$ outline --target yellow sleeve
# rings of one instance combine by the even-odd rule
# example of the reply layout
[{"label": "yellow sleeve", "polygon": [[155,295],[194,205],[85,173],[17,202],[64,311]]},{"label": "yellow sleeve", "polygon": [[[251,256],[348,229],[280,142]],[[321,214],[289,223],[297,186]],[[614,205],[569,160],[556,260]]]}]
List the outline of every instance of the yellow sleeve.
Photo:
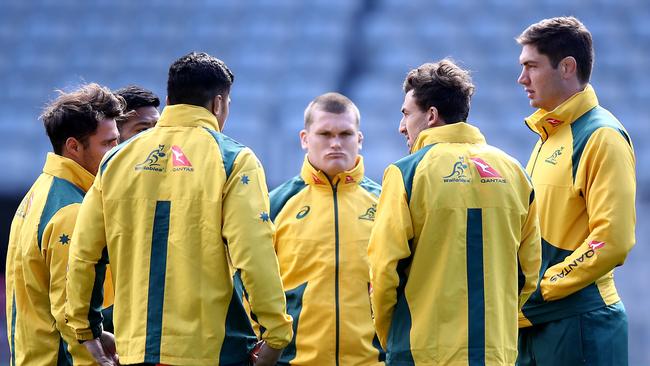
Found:
[{"label": "yellow sleeve", "polygon": [[413,238],[413,229],[407,197],[401,172],[396,166],[390,165],[385,171],[374,224],[368,247],[368,252],[371,271],[371,301],[377,335],[383,348],[386,349],[388,335],[397,301],[397,292],[398,286],[403,285],[406,280],[405,268],[401,268],[400,263],[411,257],[411,249],[408,242]]},{"label": "yellow sleeve", "polygon": [[66,324],[65,317],[66,289],[66,278],[70,245],[80,204],[76,203],[63,207],[51,218],[43,233],[41,249],[49,272],[49,289],[50,311],[55,320],[55,326],[68,345],[68,350],[72,356],[75,365],[93,365],[94,361],[84,346],[78,343],[73,329]]},{"label": "yellow sleeve", "polygon": [[42,238],[41,249],[46,265],[49,270],[49,290],[50,310],[52,315],[56,321],[55,326],[63,336],[65,341],[69,343],[76,340],[72,331],[65,323],[66,277],[69,250],[76,219],[80,204],[73,204],[61,208],[51,219],[44,229]]},{"label": "yellow sleeve", "polygon": [[76,338],[81,341],[100,337],[102,330],[102,318],[101,311],[103,299],[102,291],[108,257],[106,245],[104,219],[101,188],[99,184],[100,180],[98,177],[86,195],[80,208],[71,242],[69,257],[68,278],[66,286],[68,297],[66,305],[66,317],[69,326],[73,328],[76,334]]},{"label": "yellow sleeve", "polygon": [[243,149],[236,159],[224,192],[222,235],[227,244],[231,262],[235,270],[240,271],[242,282],[248,294],[251,310],[259,323],[265,330],[261,336],[272,348],[284,348],[292,339],[292,318],[286,314],[286,303],[279,271],[279,266],[273,245],[274,227],[270,219],[268,190],[263,169],[254,154],[248,149]]},{"label": "yellow sleeve", "polygon": [[537,206],[534,196],[534,192],[531,187],[529,207],[527,215],[522,226],[521,240],[518,252],[519,299],[518,308],[520,310],[527,300],[536,289],[541,265],[541,236],[538,217]]},{"label": "yellow sleeve", "polygon": [[19,227],[18,220],[23,220],[16,215],[12,221],[7,251],[5,274],[6,287],[5,300],[7,340],[8,340],[10,354],[14,354],[14,334],[12,334],[12,329],[16,324],[12,324],[16,316],[15,312],[14,275],[14,259],[17,248],[16,249],[18,228]]},{"label": "yellow sleeve", "polygon": [[[546,271],[540,284],[542,296],[547,301],[559,300],[587,286],[622,264],[635,242],[635,195],[636,187],[634,154],[630,143],[616,130],[609,128],[599,128],[590,138],[586,145],[576,174],[574,186],[581,192],[585,200],[590,233],[584,242],[562,262],[551,267]],[[571,276],[566,276],[559,282],[558,277],[570,263],[572,267]]]}]

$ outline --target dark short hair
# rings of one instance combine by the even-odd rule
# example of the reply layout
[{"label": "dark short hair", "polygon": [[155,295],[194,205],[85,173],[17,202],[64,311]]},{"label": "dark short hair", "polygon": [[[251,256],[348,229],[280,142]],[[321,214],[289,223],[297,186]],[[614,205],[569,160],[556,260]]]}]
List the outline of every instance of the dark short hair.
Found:
[{"label": "dark short hair", "polygon": [[545,19],[537,23],[531,25],[518,36],[515,40],[521,45],[530,45],[535,46],[540,54],[546,55],[549,59],[553,68],[557,68],[561,60],[567,57],[571,56],[575,58],[577,65],[577,73],[578,79],[581,83],[585,83],[589,82],[593,65],[594,55],[591,32],[575,17],[554,17],[556,18]]},{"label": "dark short hair", "polygon": [[304,120],[305,128],[307,128],[313,123],[312,115],[314,110],[316,109],[335,114],[341,114],[351,111],[355,117],[355,123],[358,128],[360,121],[360,112],[354,103],[347,97],[339,93],[334,92],[330,92],[321,95],[312,100],[304,111]]},{"label": "dark short hair", "polygon": [[131,111],[143,107],[151,107],[158,108],[160,105],[160,100],[156,94],[149,90],[135,85],[130,85],[114,91],[114,94],[122,97],[126,103],[125,111]]},{"label": "dark short hair", "polygon": [[170,67],[168,75],[167,92],[170,105],[179,104],[187,104],[199,106],[207,106],[210,100],[217,95],[229,93],[232,84],[234,80],[234,75],[224,62],[206,53],[200,53],[192,52],[176,60]]},{"label": "dark short hair", "polygon": [[67,138],[73,137],[87,147],[87,138],[96,132],[99,121],[104,119],[119,118],[123,113],[125,106],[125,102],[123,98],[115,95],[107,88],[94,83],[83,85],[73,92],[67,93],[60,91],[57,99],[47,105],[40,117],[43,122],[48,136],[52,144],[55,153],[61,155]]},{"label": "dark short hair", "polygon": [[447,123],[454,123],[466,120],[469,114],[470,102],[474,89],[469,72],[460,68],[450,59],[446,58],[436,63],[426,63],[408,73],[403,85],[403,89],[406,94],[412,89],[416,104],[421,110],[425,111],[432,107],[436,108],[441,118]]}]

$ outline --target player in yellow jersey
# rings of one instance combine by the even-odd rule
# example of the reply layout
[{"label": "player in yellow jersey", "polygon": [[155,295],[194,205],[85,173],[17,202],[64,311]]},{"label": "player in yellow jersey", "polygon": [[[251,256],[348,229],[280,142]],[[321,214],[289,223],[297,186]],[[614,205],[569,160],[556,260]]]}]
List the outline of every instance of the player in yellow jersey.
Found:
[{"label": "player in yellow jersey", "polygon": [[104,276],[106,258],[109,256],[115,293],[113,316],[117,350],[120,364],[211,365],[245,365],[257,341],[241,299],[245,292],[263,330],[262,338],[265,342],[259,353],[258,365],[273,365],[292,337],[291,319],[285,312],[285,299],[273,245],[274,227],[269,216],[269,204],[264,172],[254,152],[221,133],[229,113],[230,91],[235,76],[223,62],[205,53],[190,53],[175,61],[170,68],[167,88],[168,102],[156,126],[139,134],[110,152],[102,162],[97,178],[82,205],[70,253],[66,315],[77,336],[103,365],[115,364],[116,355],[98,338],[102,333],[101,316],[96,310],[102,301],[102,293],[97,284]]},{"label": "player in yellow jersey", "polygon": [[595,91],[589,83],[593,62],[592,38],[588,29],[575,17],[560,17],[543,20],[527,28],[517,39],[523,48],[519,60],[523,68],[518,81],[525,89],[532,107],[538,108],[525,122],[540,138],[531,155],[527,168],[534,184],[538,199],[543,251],[542,277],[538,289],[522,309],[518,365],[628,365],[627,317],[613,280],[614,268],[622,264],[635,242],[635,159],[631,139],[622,125],[610,112],[600,106]]},{"label": "player in yellow jersey", "polygon": [[8,249],[6,272],[6,285],[8,337],[11,353],[10,365],[40,366],[59,365],[95,365],[94,360],[84,347],[78,343],[72,329],[65,324],[64,315],[66,271],[68,261],[68,254],[80,205],[86,192],[91,186],[103,155],[117,143],[119,137],[115,119],[121,115],[125,100],[112,94],[108,89],[95,84],[90,84],[70,93],[63,93],[47,107],[41,117],[54,151],[48,154],[43,171],[21,202],[12,223]]},{"label": "player in yellow jersey", "polygon": [[368,290],[369,276],[367,244],[375,217],[375,212],[380,186],[364,175],[363,158],[358,154],[363,138],[359,129],[360,113],[352,101],[339,93],[326,93],[314,99],[305,110],[304,118],[305,128],[299,133],[302,146],[307,152],[299,175],[286,182],[271,192],[271,216],[277,228],[275,245],[287,299],[288,312],[294,319],[294,338],[283,354],[279,365],[378,365],[384,357],[376,339],[371,314]]},{"label": "player in yellow jersey", "polygon": [[411,154],[391,165],[385,171],[376,219],[369,245],[373,305],[377,334],[387,353],[386,364],[393,365],[513,365],[517,356],[517,312],[535,288],[540,266],[540,240],[534,191],[526,173],[517,161],[500,150],[487,144],[479,130],[466,122],[474,88],[469,73],[447,59],[436,63],[427,63],[409,72],[404,83],[405,94],[399,131],[406,136]]}]

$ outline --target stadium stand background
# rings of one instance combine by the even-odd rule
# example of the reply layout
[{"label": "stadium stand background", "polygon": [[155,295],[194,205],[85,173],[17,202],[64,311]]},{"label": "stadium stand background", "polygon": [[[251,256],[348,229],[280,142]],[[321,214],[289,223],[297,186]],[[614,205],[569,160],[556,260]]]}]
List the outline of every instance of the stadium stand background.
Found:
[{"label": "stadium stand background", "polygon": [[[135,83],[154,90],[164,100],[168,67],[173,60],[192,50],[206,51],[224,60],[236,74],[226,134],[253,148],[265,167],[270,189],[298,173],[303,156],[298,140],[304,107],[315,95],[334,90],[348,95],[361,109],[367,174],[379,182],[386,165],[407,153],[404,139],[397,132],[402,100],[401,83],[408,69],[449,55],[471,70],[477,87],[469,120],[482,129],[490,142],[526,162],[536,138],[523,124],[523,118],[532,112],[522,88],[516,82],[520,69],[518,58],[520,48],[513,38],[532,22],[558,15],[576,15],[593,32],[596,56],[592,81],[601,102],[623,122],[634,140],[637,158],[637,244],[623,267],[617,270],[617,285],[628,311],[630,336],[630,365],[650,364],[650,293],[646,288],[650,274],[648,240],[650,236],[650,154],[649,135],[650,93],[650,2],[644,0],[544,1],[375,0],[293,0],[201,1],[167,0],[142,1],[2,0],[0,7],[0,194],[0,246],[3,270],[10,222],[18,202],[40,171],[50,146],[38,117],[43,105],[56,96],[55,89],[68,90],[84,82],[96,82],[115,88]],[[0,366],[8,361],[7,341],[0,340]],[[3,305],[0,332],[6,328]]]}]

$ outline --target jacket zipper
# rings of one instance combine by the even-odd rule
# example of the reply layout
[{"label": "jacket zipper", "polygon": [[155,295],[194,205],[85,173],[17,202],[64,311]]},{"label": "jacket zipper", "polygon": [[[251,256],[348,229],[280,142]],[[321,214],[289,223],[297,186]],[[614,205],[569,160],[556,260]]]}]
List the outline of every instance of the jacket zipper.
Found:
[{"label": "jacket zipper", "polygon": [[334,205],[335,233],[335,293],[336,315],[336,336],[335,355],[336,365],[339,366],[339,361],[340,321],[339,298],[339,230],[338,217],[337,184],[332,185]]},{"label": "jacket zipper", "polygon": [[[532,179],[538,158],[544,143],[545,143],[545,141],[542,137],[540,133],[541,142],[536,155],[531,171],[530,176]],[[542,127],[543,130],[546,135],[546,139],[547,141],[549,136],[548,133],[544,127]]]}]

